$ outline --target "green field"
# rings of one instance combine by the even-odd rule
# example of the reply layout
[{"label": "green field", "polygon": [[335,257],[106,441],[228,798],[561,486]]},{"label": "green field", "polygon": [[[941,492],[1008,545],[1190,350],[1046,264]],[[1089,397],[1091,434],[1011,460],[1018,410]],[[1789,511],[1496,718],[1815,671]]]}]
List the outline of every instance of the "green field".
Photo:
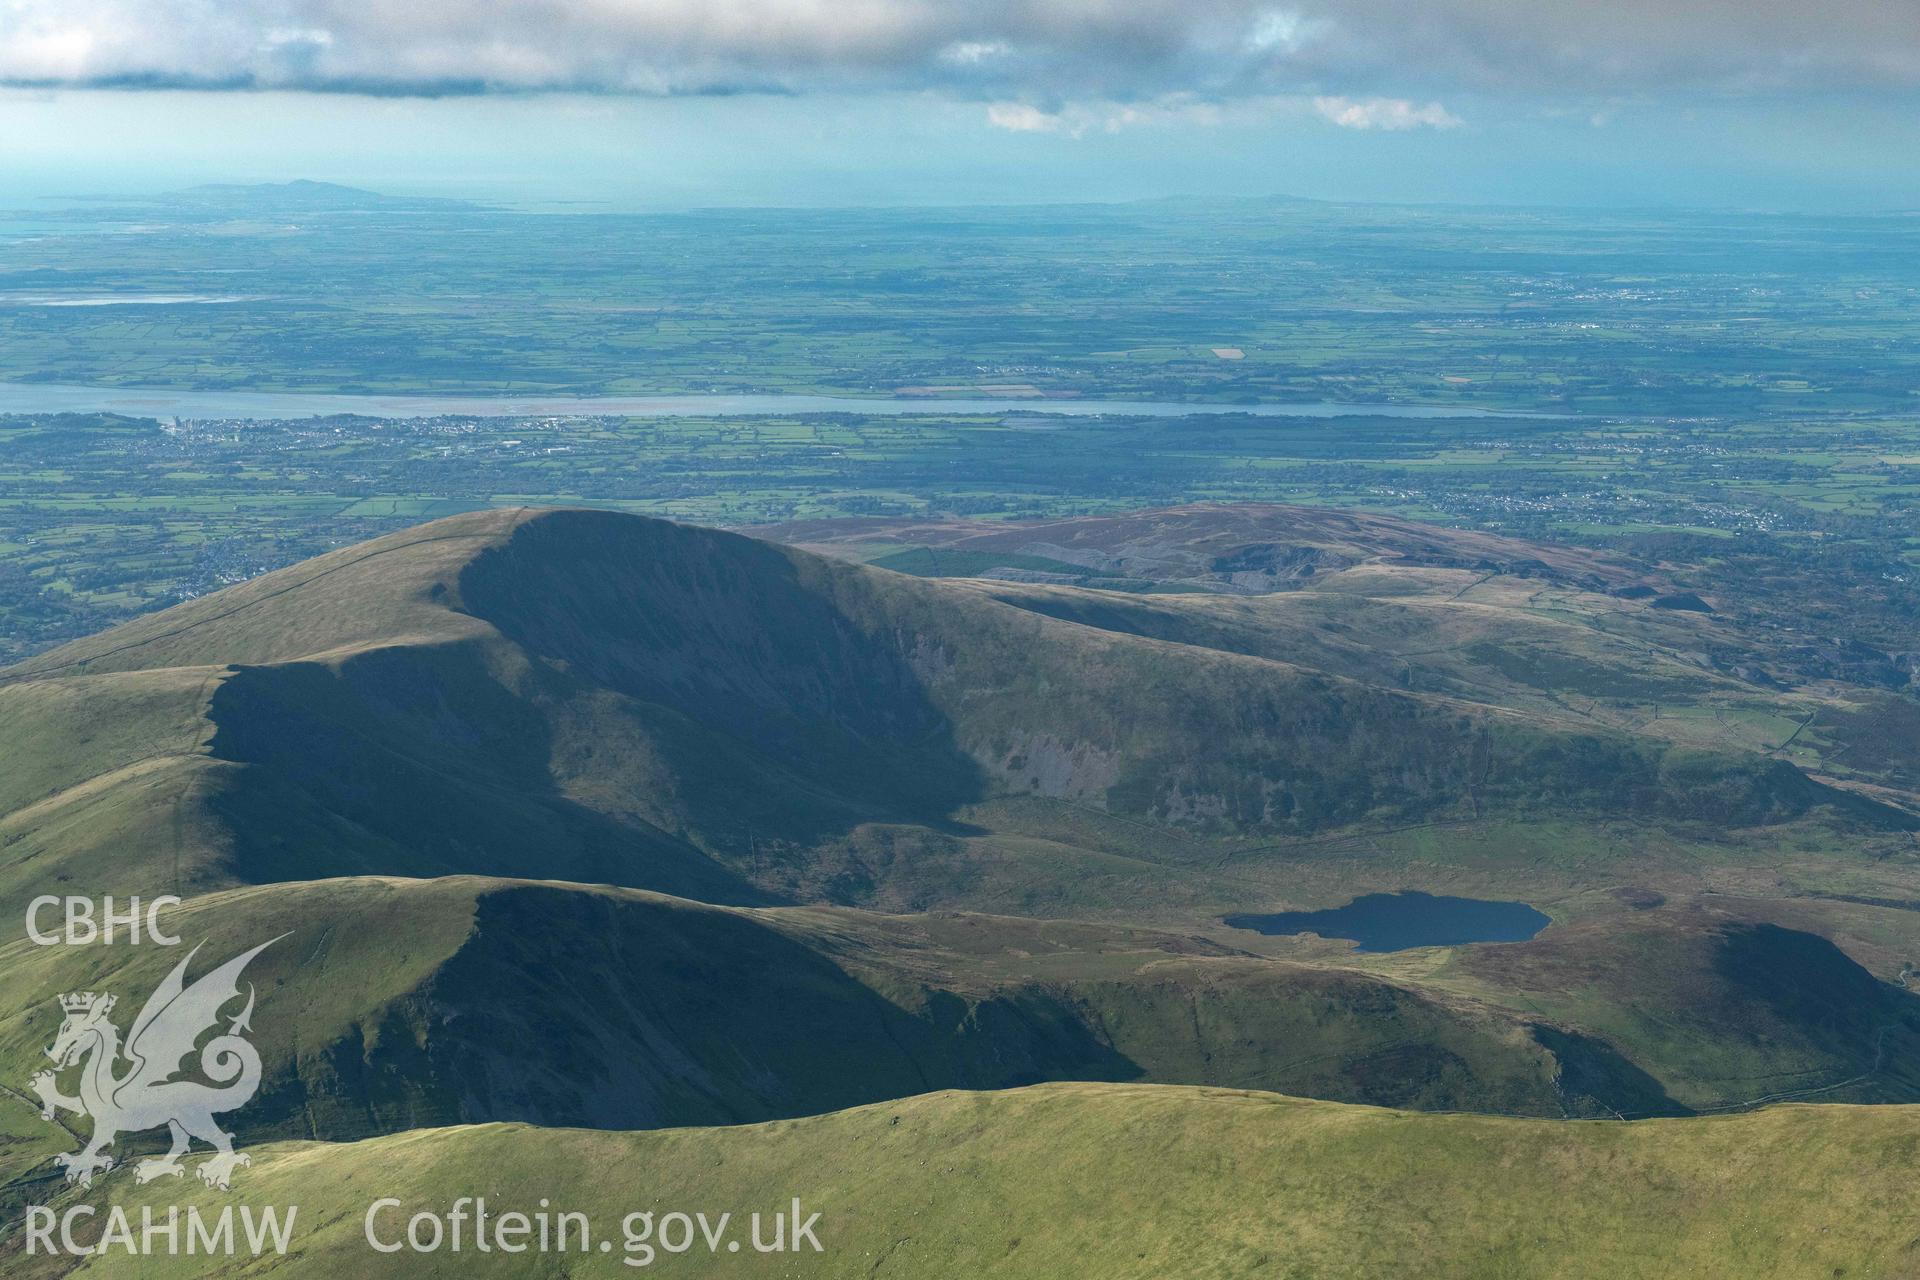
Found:
[{"label": "green field", "polygon": [[[1920,364],[1905,326],[1917,281],[1910,218],[1373,207],[1287,200],[1169,201],[1103,206],[894,210],[714,210],[682,215],[542,214],[361,199],[337,210],[281,203],[288,190],[227,188],[218,198],[106,202],[0,216],[1,263],[19,298],[0,308],[0,378],[119,386],[461,392],[827,391],[868,395],[931,387],[1164,399],[1393,401],[1685,418],[1911,413]],[[57,306],[48,303],[145,293],[228,298],[195,306]]]}]

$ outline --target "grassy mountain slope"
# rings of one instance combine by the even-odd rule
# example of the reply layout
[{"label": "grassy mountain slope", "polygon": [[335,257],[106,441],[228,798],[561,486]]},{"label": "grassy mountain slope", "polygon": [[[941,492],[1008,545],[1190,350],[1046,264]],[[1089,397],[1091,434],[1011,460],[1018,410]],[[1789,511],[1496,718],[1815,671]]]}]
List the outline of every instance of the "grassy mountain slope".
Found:
[{"label": "grassy mountain slope", "polygon": [[1198,504],[1164,509],[1035,521],[840,519],[771,526],[761,534],[835,556],[931,577],[991,579],[994,597],[1103,628],[1270,656],[1361,679],[1559,716],[1682,745],[1763,751],[1816,772],[1892,788],[1895,802],[1919,809],[1911,728],[1920,714],[1912,697],[1886,691],[1909,685],[1900,656],[1827,634],[1829,624],[1735,598],[1724,613],[1678,586],[1663,563],[1436,526],[1365,512],[1258,504]]},{"label": "grassy mountain slope", "polygon": [[[165,1182],[142,1190],[122,1173],[108,1184],[122,1202],[299,1204],[299,1256],[229,1264],[222,1275],[320,1277],[631,1274],[620,1247],[622,1216],[637,1210],[748,1214],[800,1201],[819,1221],[820,1253],[657,1255],[675,1274],[734,1275],[777,1269],[786,1276],[1344,1276],[1785,1277],[1910,1274],[1917,1224],[1904,1177],[1920,1147],[1920,1113],[1911,1108],[1784,1107],[1741,1117],[1562,1123],[1414,1114],[1219,1090],[1115,1085],[1054,1085],[990,1095],[946,1092],[809,1119],[735,1128],[616,1134],[496,1126],[421,1132],[346,1146],[291,1144],[259,1149],[230,1197]],[[376,1196],[443,1213],[455,1196],[478,1194],[498,1213],[550,1204],[584,1213],[615,1250],[546,1256],[373,1254],[363,1242],[362,1217]],[[148,1260],[136,1273],[157,1280],[203,1274],[204,1259]],[[56,1273],[21,1256],[15,1237],[6,1270],[36,1280]],[[124,1262],[97,1258],[79,1276],[136,1275]]]},{"label": "grassy mountain slope", "polygon": [[[602,512],[488,512],[461,516],[317,559],[42,655],[0,674],[0,720],[20,743],[21,769],[0,813],[0,908],[55,880],[86,891],[106,849],[121,849],[110,892],[184,891],[341,874],[483,874],[622,883],[710,901],[874,901],[889,877],[915,876],[914,856],[886,869],[850,846],[880,828],[924,849],[995,833],[963,825],[994,798],[1024,796],[1218,840],[1283,840],[1333,829],[1507,813],[1742,825],[1789,820],[1819,808],[1879,827],[1909,821],[1894,811],[1822,786],[1781,760],[1682,747],[1243,653],[1081,624],[953,586],[838,562],[729,534]],[[1061,867],[1043,864],[1033,874],[1057,884]]]},{"label": "grassy mountain slope", "polygon": [[[1623,951],[1583,934],[1563,964],[1606,971],[1587,1004],[1535,1000],[1549,948],[1506,970],[1355,963],[1335,945],[1258,944],[1268,957],[1221,955],[1218,911],[1286,906],[1303,895],[1480,877],[1480,884],[1548,885],[1580,920],[1653,832],[1776,824],[1694,855],[1774,875],[1776,850],[1845,830],[1908,841],[1897,812],[1820,786],[1783,760],[1686,747],[1392,682],[1355,659],[1378,635],[1337,642],[1338,609],[1285,622],[1224,614],[1217,633],[1153,631],[1103,593],[1048,589],[1048,601],[866,568],[726,533],[601,512],[488,512],[458,517],[299,565],[0,671],[0,719],[18,763],[0,778],[0,912],[37,893],[192,896],[206,932],[242,946],[293,927],[297,938],[263,962],[298,1013],[267,1036],[270,1083],[250,1123],[293,1136],[340,1136],[488,1118],[635,1126],[760,1120],[936,1089],[1084,1078],[1224,1084],[1407,1106],[1563,1114],[1662,1112],[1862,1075],[1858,1096],[1905,1100],[1920,1084],[1882,1066],[1909,1048],[1908,996],[1888,1000],[1845,956],[1822,956],[1842,1011],[1768,1007],[1765,981],[1712,985],[1721,952],[1691,943]],[[23,1069],[46,1040],[44,993],[81,987],[149,988],[166,954],[50,956],[23,946],[0,952],[20,999],[0,1030],[0,1053]],[[818,910],[800,904],[972,907],[1214,931],[1212,944],[969,915],[967,924]],[[1715,994],[1713,1034],[1729,1044],[1749,1024],[1778,1032],[1773,1048],[1734,1052],[1669,1034],[1691,982]],[[1644,966],[1664,966],[1671,998],[1648,1013],[1635,1003]],[[649,893],[504,883],[522,878],[624,886]]]},{"label": "grassy mountain slope", "polygon": [[1920,1001],[1898,987],[1876,979],[1823,937],[1694,909],[1573,925],[1516,946],[1463,949],[1449,963],[1449,969],[1474,980],[1463,989],[1499,992],[1499,999],[1634,1049],[1666,1081],[1676,1099],[1693,1108],[1711,1108],[1783,1096],[1815,1096],[1834,1101],[1904,1101],[1920,1095]]},{"label": "grassy mountain slope", "polygon": [[[261,1096],[238,1121],[248,1135],[347,1138],[423,1125],[506,1119],[607,1127],[732,1123],[819,1112],[944,1087],[999,1088],[1052,1079],[1149,1080],[1271,1088],[1354,1101],[1551,1115],[1668,1107],[1659,1089],[1601,1045],[1559,1041],[1553,1054],[1519,1019],[1476,1002],[1436,997],[1371,976],[1236,954],[1204,941],[1133,929],[981,916],[892,917],[834,908],[727,909],[628,890],[447,877],[439,880],[350,879],[245,889],[198,898],[169,919],[189,943],[206,942],[200,966],[283,934],[248,974],[262,993],[256,1025],[266,1068]],[[25,1082],[60,1022],[51,994],[71,990],[150,991],[184,953],[162,948],[39,948],[18,942],[0,950],[0,1077]],[[1576,1096],[1556,1084],[1566,1071],[1600,1084]]]},{"label": "grassy mountain slope", "polygon": [[[267,1065],[261,1097],[237,1120],[248,1137],[352,1138],[411,1127],[494,1120],[616,1127],[735,1123],[812,1113],[946,1087],[1003,1088],[1047,1080],[1148,1081],[1258,1088],[1351,1102],[1548,1116],[1672,1114],[1808,1092],[1828,1100],[1905,1101],[1919,1097],[1920,1001],[1871,976],[1817,936],[1723,919],[1712,927],[1657,912],[1622,930],[1577,926],[1531,944],[1441,952],[1431,972],[1264,958],[1196,938],[1128,927],[963,914],[890,916],[839,908],[724,908],[625,889],[456,877],[427,881],[348,879],[242,889],[198,898],[171,916],[173,930],[206,948],[200,966],[282,934],[249,975],[262,992],[256,1034]],[[0,949],[0,1079],[26,1081],[59,1022],[51,993],[106,989],[136,1000],[183,955],[161,947],[40,948],[19,942]]]}]

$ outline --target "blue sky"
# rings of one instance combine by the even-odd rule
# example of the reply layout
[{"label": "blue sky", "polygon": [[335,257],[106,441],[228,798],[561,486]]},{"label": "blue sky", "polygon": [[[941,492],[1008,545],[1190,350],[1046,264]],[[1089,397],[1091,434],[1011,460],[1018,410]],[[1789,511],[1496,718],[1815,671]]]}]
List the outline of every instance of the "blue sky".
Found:
[{"label": "blue sky", "polygon": [[1767,207],[1824,210],[1920,207],[1920,6],[1883,0],[1828,0],[1818,7],[1753,0],[1616,0],[1602,7],[1527,0],[1194,0],[1164,5],[1115,0],[440,0],[427,7],[344,0],[9,0],[0,11],[0,159],[9,203],[55,195],[312,177],[410,193],[454,194],[540,205],[652,208],[724,204],[955,203],[1283,194],[1355,200]]}]

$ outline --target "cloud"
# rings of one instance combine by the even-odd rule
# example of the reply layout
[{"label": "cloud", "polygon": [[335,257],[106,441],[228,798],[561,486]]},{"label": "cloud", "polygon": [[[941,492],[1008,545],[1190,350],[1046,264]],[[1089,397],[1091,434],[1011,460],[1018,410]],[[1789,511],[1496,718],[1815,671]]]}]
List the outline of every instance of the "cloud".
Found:
[{"label": "cloud", "polygon": [[1904,0],[1612,0],[1602,4],[1516,0],[597,0],[0,0],[0,83],[29,86],[187,86],[411,93],[569,90],[651,94],[925,88],[988,101],[1153,101],[1175,94],[1224,100],[1286,94],[1419,101],[1465,93],[1525,93],[1557,98],[1670,90],[1771,93],[1920,90],[1920,4]]},{"label": "cloud", "polygon": [[1436,102],[1418,106],[1409,100],[1377,97],[1359,100],[1338,96],[1317,96],[1313,102],[1315,112],[1340,127],[1359,130],[1401,131],[1422,128],[1449,129],[1464,123]]},{"label": "cloud", "polygon": [[1170,95],[1154,101],[1126,103],[1107,101],[1074,102],[1047,109],[1019,101],[994,102],[987,105],[988,124],[1010,132],[1063,134],[1077,139],[1092,131],[1115,133],[1137,126],[1180,124],[1216,125],[1228,114],[1219,105],[1179,95]]},{"label": "cloud", "polygon": [[1016,102],[996,102],[987,107],[988,122],[994,127],[1012,132],[1045,133],[1069,131],[1068,123],[1060,112],[1048,112],[1028,104]]}]

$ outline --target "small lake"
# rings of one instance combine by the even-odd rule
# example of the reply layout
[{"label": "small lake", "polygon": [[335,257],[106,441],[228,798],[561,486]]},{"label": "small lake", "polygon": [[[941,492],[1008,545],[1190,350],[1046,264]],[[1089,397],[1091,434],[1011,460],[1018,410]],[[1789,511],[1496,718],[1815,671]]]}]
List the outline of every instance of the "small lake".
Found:
[{"label": "small lake", "polygon": [[1407,892],[1366,894],[1339,908],[1309,912],[1226,915],[1225,924],[1269,935],[1315,934],[1326,938],[1354,940],[1361,952],[1388,952],[1417,947],[1458,945],[1480,942],[1512,942],[1530,940],[1551,922],[1549,916],[1522,902],[1472,899]]},{"label": "small lake", "polygon": [[379,417],[616,415],[633,417],[770,416],[813,414],[916,415],[999,415],[1018,413],[1071,417],[1100,416],[1176,417],[1231,414],[1319,418],[1358,416],[1422,419],[1457,417],[1539,418],[1549,416],[1450,406],[1391,403],[1275,403],[1248,405],[1201,402],[1056,398],[849,397],[797,394],[534,395],[440,394],[427,395],[252,391],[208,391],[38,383],[0,382],[0,413],[112,412],[130,416],[196,419],[288,419],[339,414]]}]

